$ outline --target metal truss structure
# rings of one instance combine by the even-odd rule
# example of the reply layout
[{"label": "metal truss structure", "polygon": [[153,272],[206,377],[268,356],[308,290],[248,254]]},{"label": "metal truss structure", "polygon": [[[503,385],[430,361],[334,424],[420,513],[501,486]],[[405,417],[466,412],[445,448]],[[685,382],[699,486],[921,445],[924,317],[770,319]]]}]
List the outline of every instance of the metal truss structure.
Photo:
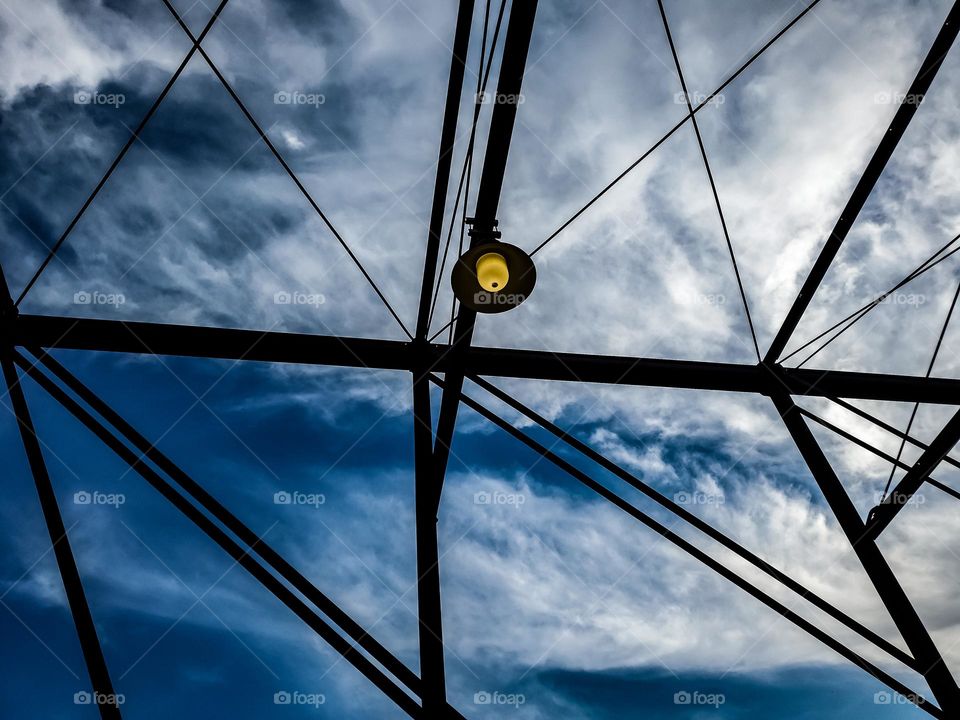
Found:
[{"label": "metal truss structure", "polygon": [[[443,631],[437,524],[442,489],[459,407],[465,404],[613,504],[937,719],[960,717],[960,689],[928,631],[875,541],[924,482],[960,498],[960,493],[930,477],[941,461],[960,467],[948,454],[960,437],[959,411],[928,446],[850,403],[858,399],[960,405],[960,380],[816,369],[784,366],[783,352],[803,314],[917,110],[917,103],[900,105],[767,352],[762,356],[754,334],[757,364],[733,364],[477,347],[472,344],[475,314],[464,307],[450,324],[450,342],[436,344],[428,329],[452,234],[440,259],[452,162],[475,0],[459,0],[416,328],[411,333],[201,45],[228,1],[222,0],[199,35],[194,35],[168,0],[162,0],[193,44],[188,54],[16,301],[2,281],[2,367],[93,688],[101,697],[114,696],[114,688],[22,387],[27,376],[49,394],[407,714],[414,718],[463,717],[448,701],[445,686]],[[227,508],[47,352],[57,348],[408,371],[411,377],[414,421],[416,545],[420,659],[419,674],[404,664]],[[18,306],[135,141],[194,54],[203,59],[410,338],[396,341],[21,314]],[[902,650],[626,470],[494,385],[491,377],[727,391],[766,396],[771,400],[909,650]],[[904,666],[922,675],[934,696],[927,699],[728,568],[463,392],[466,378],[660,506],[783,585]],[[807,421],[819,422],[907,471],[900,484],[863,520],[816,440]],[[514,98],[520,93],[537,7],[537,0],[513,0],[506,17],[504,0],[489,43],[490,4],[488,0],[481,53],[487,64],[477,90],[484,93],[502,21],[506,20],[496,96]],[[469,237],[474,246],[493,233],[518,103],[502,102],[494,104]],[[905,464],[794,404],[799,396],[828,398],[923,450],[914,465]],[[712,187],[713,177],[697,124],[697,113],[821,1],[813,0],[701,103],[688,105],[685,117],[551,236],[551,240],[678,129],[692,123]],[[925,96],[960,29],[960,0],[955,2],[907,92],[909,97]],[[884,295],[813,340],[836,331],[821,348],[882,300]],[[686,86],[662,0],[657,2],[684,93]],[[477,99],[460,188],[471,160],[481,102]],[[896,287],[903,285],[950,255],[950,243]],[[430,383],[443,388],[435,430]],[[118,705],[99,704],[103,719],[121,718]],[[723,225],[735,272],[736,261]]]}]

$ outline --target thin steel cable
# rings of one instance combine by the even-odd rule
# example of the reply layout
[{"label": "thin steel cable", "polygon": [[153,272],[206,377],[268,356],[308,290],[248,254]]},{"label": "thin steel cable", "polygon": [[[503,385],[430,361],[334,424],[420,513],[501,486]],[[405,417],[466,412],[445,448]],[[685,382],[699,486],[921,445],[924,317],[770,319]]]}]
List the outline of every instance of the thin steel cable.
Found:
[{"label": "thin steel cable", "polygon": [[[798,347],[783,358],[780,362],[784,362],[829,333],[847,321],[885,299],[888,295],[948,257],[948,255],[933,262],[936,258],[960,238],[960,235],[957,235],[940,248],[899,282],[876,299],[858,309]],[[934,264],[927,267],[930,263]]]},{"label": "thin steel cable", "polygon": [[645,152],[607,185],[529,254],[533,256],[561,233],[613,187],[667,140],[695,114],[708,104],[747,69],[768,49],[818,4],[821,0],[814,0],[778,32],[718,87],[693,109],[692,113],[685,116]]},{"label": "thin steel cable", "polygon": [[894,286],[869,303],[863,306],[807,342],[802,345],[784,358],[781,363],[785,361],[838,327],[844,323],[849,323],[800,362],[796,367],[801,367],[830,344],[894,292],[938,265],[960,250],[960,247],[955,248],[945,255],[935,260],[934,259],[960,238],[959,234],[950,241]]},{"label": "thin steel cable", "polygon": [[436,332],[434,335],[429,338],[429,342],[432,342],[444,332],[448,327],[452,327],[458,316],[453,318]]},{"label": "thin steel cable", "polygon": [[461,237],[465,220],[465,213],[469,196],[469,187],[472,168],[472,148],[469,148],[466,156],[464,165],[453,211],[439,271],[437,276],[438,280],[435,287],[428,318],[428,327],[433,321],[437,305],[440,288],[449,251],[451,246],[453,234],[453,229],[457,224],[457,215],[461,208],[460,202],[462,194],[463,200],[463,213],[459,224]]},{"label": "thin steel cable", "polygon": [[[836,333],[830,338],[796,365],[796,368],[800,368],[831,344],[882,302],[890,293],[888,292],[883,296],[856,311],[830,328],[827,332],[840,324],[849,320],[848,324]],[[958,247],[909,279],[911,280],[931,269],[951,256],[960,250]],[[898,288],[903,286],[899,284]]]},{"label": "thin steel cable", "polygon": [[[473,163],[472,152],[468,165],[465,197],[461,215],[458,245],[458,258],[462,256],[464,251],[465,237],[465,231],[467,223],[467,218],[466,216]],[[453,293],[451,297],[450,314],[450,319],[445,326],[449,328],[448,344],[453,345],[454,324],[456,315],[457,297]]]},{"label": "thin steel cable", "polygon": [[[197,50],[241,111],[254,128],[267,147],[320,218],[343,248],[407,336],[413,341],[413,336],[407,328],[384,294],[338,231],[310,194],[229,83],[206,52],[199,44],[199,40],[195,40]],[[169,0],[162,0],[167,8],[189,38],[194,41],[194,35]]]},{"label": "thin steel cable", "polygon": [[[854,435],[826,420],[805,409],[797,407],[801,414],[869,452],[903,469],[909,469],[911,466],[886,453]],[[924,481],[956,499],[960,500],[960,492],[928,475]]]},{"label": "thin steel cable", "polygon": [[200,44],[215,23],[228,1],[222,0],[196,39],[191,35],[193,45],[156,99],[83,204],[48,253],[22,291],[14,304],[17,308],[65,242],[79,221],[127,153],[136,141],[148,122],[153,116],[194,55],[200,48]]},{"label": "thin steel cable", "polygon": [[[922,450],[926,450],[929,446],[913,437],[899,430],[895,427],[887,423],[859,408],[835,396],[824,396],[830,401],[851,412],[894,435],[903,439]],[[955,467],[960,468],[960,462],[947,454],[942,461]]]},{"label": "thin steel cable", "polygon": [[[925,377],[929,378],[931,374],[943,341],[960,293],[960,282],[958,286],[953,298],[939,335],[937,342],[926,371]],[[901,438],[901,442],[896,457],[896,462],[892,464],[889,476],[881,498],[881,502],[886,499],[896,470],[904,449],[906,441],[905,438]],[[905,431],[905,435],[909,435],[919,407],[920,402],[916,402],[913,408]]]},{"label": "thin steel cable", "polygon": [[700,151],[717,209],[736,279],[739,291],[755,349],[757,360],[761,363],[761,357],[757,337],[740,273],[713,174],[710,166],[702,137],[690,98],[690,96],[662,0],[658,0],[658,5],[664,28],[680,82],[689,114],[696,136]]}]

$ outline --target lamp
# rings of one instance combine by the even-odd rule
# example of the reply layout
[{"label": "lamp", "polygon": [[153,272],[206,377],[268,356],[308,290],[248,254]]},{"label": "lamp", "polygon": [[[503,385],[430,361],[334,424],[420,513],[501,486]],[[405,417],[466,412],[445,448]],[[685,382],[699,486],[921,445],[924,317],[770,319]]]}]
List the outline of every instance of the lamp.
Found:
[{"label": "lamp", "polygon": [[451,281],[454,293],[461,304],[479,313],[501,313],[518,306],[532,293],[536,282],[536,269],[530,256],[519,247],[498,241],[481,243],[466,252],[455,263],[451,276]]}]

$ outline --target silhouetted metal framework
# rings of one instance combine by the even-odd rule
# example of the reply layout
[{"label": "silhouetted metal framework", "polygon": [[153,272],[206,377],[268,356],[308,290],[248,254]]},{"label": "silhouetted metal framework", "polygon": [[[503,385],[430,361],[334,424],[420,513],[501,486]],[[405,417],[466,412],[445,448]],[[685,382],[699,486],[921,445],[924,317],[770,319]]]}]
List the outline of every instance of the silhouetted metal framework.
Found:
[{"label": "silhouetted metal framework", "polygon": [[[475,98],[472,127],[452,218],[445,214],[475,1],[459,0],[415,334],[411,334],[364,267],[201,46],[228,1],[222,0],[199,35],[195,36],[168,0],[162,0],[192,43],[190,51],[14,303],[0,269],[3,338],[0,360],[93,688],[102,697],[113,697],[114,689],[23,391],[23,377],[31,378],[405,712],[417,718],[463,717],[446,699],[437,522],[442,488],[459,407],[465,404],[587,487],[938,719],[960,717],[960,690],[925,626],[877,545],[877,537],[924,482],[958,499],[960,493],[930,476],[942,461],[960,467],[948,454],[960,438],[960,411],[928,446],[849,402],[860,399],[960,405],[960,380],[803,368],[803,364],[880,302],[885,294],[783,358],[784,351],[808,305],[915,114],[919,102],[900,105],[766,354],[754,365],[473,347],[474,313],[463,307],[442,329],[452,328],[450,342],[438,344],[428,334],[454,226],[470,225],[472,246],[496,236],[498,208],[518,104],[508,99],[519,97],[537,9],[537,0],[516,0],[509,6],[496,92],[508,101],[494,103],[473,217],[456,218],[465,178],[469,178],[481,99]],[[409,668],[150,441],[47,352],[55,348],[409,371],[412,377],[420,662],[419,674]],[[396,341],[20,314],[18,307],[133,144],[195,52],[200,55],[411,340]],[[490,382],[491,377],[727,391],[769,396],[907,646],[907,652],[878,634]],[[463,392],[465,378],[712,540],[720,544],[927,681],[936,705],[704,552]],[[907,471],[897,487],[863,521],[805,421],[812,420]],[[795,397],[824,397],[923,450],[911,466],[794,404]],[[688,114],[535,249],[536,254],[688,121],[693,125],[721,220],[723,212],[695,115],[821,1],[813,0],[700,104],[687,103]],[[960,30],[960,0],[952,7],[906,94],[912,99],[926,94]],[[477,90],[484,91],[504,18],[505,0],[487,45],[491,8],[487,0]],[[895,290],[953,254],[959,235],[896,285]],[[657,2],[682,88],[689,97],[663,2]],[[730,236],[723,230],[752,334],[753,327]],[[837,330],[795,368],[781,363]],[[120,707],[109,702],[98,705],[102,718],[121,718]],[[435,430],[429,384],[442,388]],[[437,269],[445,221],[448,225],[447,245]]]}]

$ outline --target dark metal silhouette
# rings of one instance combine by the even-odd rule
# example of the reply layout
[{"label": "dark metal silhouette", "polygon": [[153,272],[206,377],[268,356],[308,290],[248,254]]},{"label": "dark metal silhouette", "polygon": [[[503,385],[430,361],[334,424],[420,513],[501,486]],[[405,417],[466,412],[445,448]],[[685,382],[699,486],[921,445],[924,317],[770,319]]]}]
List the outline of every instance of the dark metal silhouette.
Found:
[{"label": "dark metal silhouette", "polygon": [[[529,255],[520,248],[512,244],[496,241],[475,246],[463,254],[454,265],[451,275],[451,283],[462,312],[465,308],[481,314],[495,314],[505,312],[515,308],[530,297],[536,283],[536,269]],[[495,292],[487,291],[480,283],[477,270],[477,260],[489,253],[503,257],[509,269],[509,279],[502,289]]]},{"label": "dark metal silhouette", "polygon": [[[863,399],[960,405],[960,380],[789,367],[778,362],[808,304],[916,112],[916,103],[901,104],[767,353],[756,365],[473,347],[474,310],[461,304],[449,343],[437,345],[429,335],[433,307],[441,281],[437,269],[474,8],[473,0],[459,2],[415,334],[410,334],[390,303],[201,46],[228,0],[222,0],[199,36],[194,36],[168,0],[163,1],[193,45],[178,69],[15,301],[3,281],[0,285],[0,360],[94,691],[107,698],[115,693],[21,385],[26,376],[57,401],[406,713],[416,718],[462,717],[446,697],[437,517],[459,407],[464,404],[634,518],[936,718],[960,717],[960,691],[933,640],[877,545],[876,537],[924,482],[957,498],[959,492],[929,476],[943,462],[960,467],[948,454],[960,437],[959,412],[928,446],[848,402]],[[412,373],[420,667],[417,675],[136,429],[47,352],[57,348],[401,370]],[[19,314],[19,305],[134,142],[195,52],[204,60],[407,335],[411,342]],[[884,638],[490,382],[495,377],[729,391],[768,396],[772,401],[907,646],[908,652]],[[558,455],[463,393],[466,378],[711,539],[739,556],[926,680],[938,705],[932,703]],[[497,88],[470,234],[472,248],[499,238],[496,218],[537,6],[536,0],[514,0],[509,12]],[[863,521],[805,421],[816,422],[908,472],[894,491]],[[794,397],[825,397],[924,451],[912,467],[795,404]],[[687,116],[533,251],[538,252],[685,123],[699,111],[820,2],[813,0],[699,105],[688,104]],[[926,94],[958,34],[960,0],[956,1],[908,91],[914,97]],[[485,89],[506,4],[502,4],[490,48],[486,47],[487,2],[481,57],[487,69],[477,87]],[[792,352],[788,358],[845,324],[821,349],[875,306],[874,302]],[[477,99],[456,205],[469,173],[480,103]],[[952,240],[898,286],[946,259]],[[680,59],[661,2],[661,17],[684,90]],[[441,388],[440,414],[434,431],[429,383]],[[697,136],[721,219],[723,211],[701,138]],[[120,718],[117,704],[98,703],[102,718]],[[453,216],[441,265],[443,269],[452,236]],[[725,238],[736,271],[732,244],[724,223]]]}]

